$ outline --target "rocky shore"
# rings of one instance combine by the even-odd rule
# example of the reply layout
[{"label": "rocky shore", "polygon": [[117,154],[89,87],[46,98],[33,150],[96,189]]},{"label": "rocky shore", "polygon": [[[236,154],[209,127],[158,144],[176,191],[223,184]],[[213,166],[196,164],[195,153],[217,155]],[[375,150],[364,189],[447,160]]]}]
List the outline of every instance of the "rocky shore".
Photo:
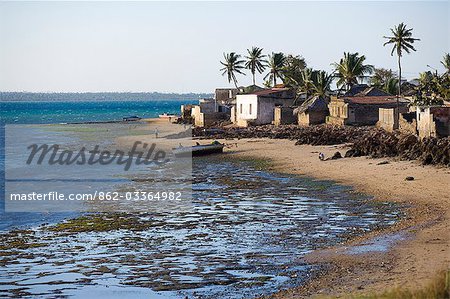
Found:
[{"label": "rocky shore", "polygon": [[402,160],[418,160],[425,165],[430,164],[450,167],[450,137],[444,138],[430,138],[421,140],[415,135],[396,132],[388,132],[382,129],[374,127],[342,127],[326,125],[321,125],[306,127],[301,127],[294,125],[277,126],[268,125],[264,126],[243,128],[226,128],[210,129],[194,128],[191,136],[203,139],[229,139],[262,138],[295,140],[297,145],[307,144],[312,145],[327,145],[350,144],[350,149],[344,154],[347,157],[369,156],[374,158],[389,157],[397,157]]}]

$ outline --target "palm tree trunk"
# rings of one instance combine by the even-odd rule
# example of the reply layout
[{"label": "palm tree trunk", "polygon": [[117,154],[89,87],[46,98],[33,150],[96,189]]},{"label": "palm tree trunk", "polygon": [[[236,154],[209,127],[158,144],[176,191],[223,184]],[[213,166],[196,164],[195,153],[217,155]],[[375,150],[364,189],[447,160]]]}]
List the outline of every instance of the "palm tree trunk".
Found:
[{"label": "palm tree trunk", "polygon": [[255,72],[252,73],[253,77],[253,85],[257,85],[255,83]]},{"label": "palm tree trunk", "polygon": [[398,91],[397,102],[397,108],[398,120],[399,118],[399,113],[400,115],[399,108],[399,99],[401,95],[401,57],[402,56],[398,55],[398,59],[399,73]]},{"label": "palm tree trunk", "polygon": [[399,56],[398,57],[399,76],[399,80],[398,93],[400,97],[401,95],[401,60],[400,62],[401,57]]},{"label": "palm tree trunk", "polygon": [[274,85],[273,87],[277,86],[276,85],[276,76],[274,73],[273,77]]}]

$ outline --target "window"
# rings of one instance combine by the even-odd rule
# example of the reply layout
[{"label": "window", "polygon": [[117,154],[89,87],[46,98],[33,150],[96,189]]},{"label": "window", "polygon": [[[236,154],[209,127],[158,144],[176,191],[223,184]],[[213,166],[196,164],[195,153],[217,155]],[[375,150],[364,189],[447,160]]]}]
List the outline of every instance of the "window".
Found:
[{"label": "window", "polygon": [[240,112],[242,115],[243,111],[243,104],[240,104]]},{"label": "window", "polygon": [[249,104],[249,113],[251,116],[252,112],[252,104]]}]

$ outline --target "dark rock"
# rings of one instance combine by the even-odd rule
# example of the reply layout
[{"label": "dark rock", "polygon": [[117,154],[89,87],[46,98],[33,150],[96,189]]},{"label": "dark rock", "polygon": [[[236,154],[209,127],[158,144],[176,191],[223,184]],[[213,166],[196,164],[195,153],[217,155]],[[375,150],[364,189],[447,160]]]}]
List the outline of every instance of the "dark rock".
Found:
[{"label": "dark rock", "polygon": [[347,150],[344,156],[347,158],[352,157],[356,157],[360,155],[359,151],[355,149],[349,149],[351,150]]},{"label": "dark rock", "polygon": [[332,160],[341,159],[342,157],[341,153],[339,152],[335,152],[333,156],[331,158]]},{"label": "dark rock", "polygon": [[414,179],[414,177],[410,176],[408,176],[404,179],[407,181],[413,181]]},{"label": "dark rock", "polygon": [[383,165],[391,163],[388,161],[382,161],[376,164],[379,165]]},{"label": "dark rock", "polygon": [[193,137],[209,139],[219,139],[264,138],[296,140],[296,144],[327,145],[331,145],[347,143],[352,143],[351,148],[345,153],[345,157],[349,157],[368,156],[376,158],[389,157],[398,157],[403,160],[418,160],[425,164],[438,164],[450,167],[450,137],[442,138],[430,138],[419,140],[415,135],[409,134],[403,134],[399,132],[388,132],[382,129],[374,127],[354,127],[344,126],[320,125],[305,127],[294,125],[275,126],[271,125],[264,125],[245,128],[238,128],[234,127],[230,128],[220,127],[219,131],[213,129],[205,130],[202,128],[195,128],[191,131]]}]

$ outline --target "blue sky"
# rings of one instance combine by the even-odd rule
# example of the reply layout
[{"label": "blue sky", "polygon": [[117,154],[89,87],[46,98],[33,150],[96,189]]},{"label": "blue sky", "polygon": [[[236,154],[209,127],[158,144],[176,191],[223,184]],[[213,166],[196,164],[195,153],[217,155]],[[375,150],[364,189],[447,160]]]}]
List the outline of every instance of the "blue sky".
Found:
[{"label": "blue sky", "polygon": [[[448,1],[398,2],[333,1],[329,2],[76,2],[0,2],[0,91],[149,91],[172,92],[211,92],[214,88],[231,86],[219,72],[223,52],[234,51],[243,55],[250,46],[262,46],[267,54],[276,51],[303,56],[310,67],[332,71],[331,63],[338,61],[345,51],[357,51],[367,57],[367,62],[378,67],[397,69],[396,57],[390,57],[390,48],[383,47],[383,35],[389,34],[389,28],[403,21],[413,29],[414,35],[422,40],[415,45],[418,51],[403,58],[403,75],[409,79],[416,77],[420,71],[428,70],[427,63],[442,72],[441,59],[445,52],[450,52],[450,9]],[[251,84],[251,75],[237,77],[240,85]],[[261,83],[261,75],[257,80]]]}]

